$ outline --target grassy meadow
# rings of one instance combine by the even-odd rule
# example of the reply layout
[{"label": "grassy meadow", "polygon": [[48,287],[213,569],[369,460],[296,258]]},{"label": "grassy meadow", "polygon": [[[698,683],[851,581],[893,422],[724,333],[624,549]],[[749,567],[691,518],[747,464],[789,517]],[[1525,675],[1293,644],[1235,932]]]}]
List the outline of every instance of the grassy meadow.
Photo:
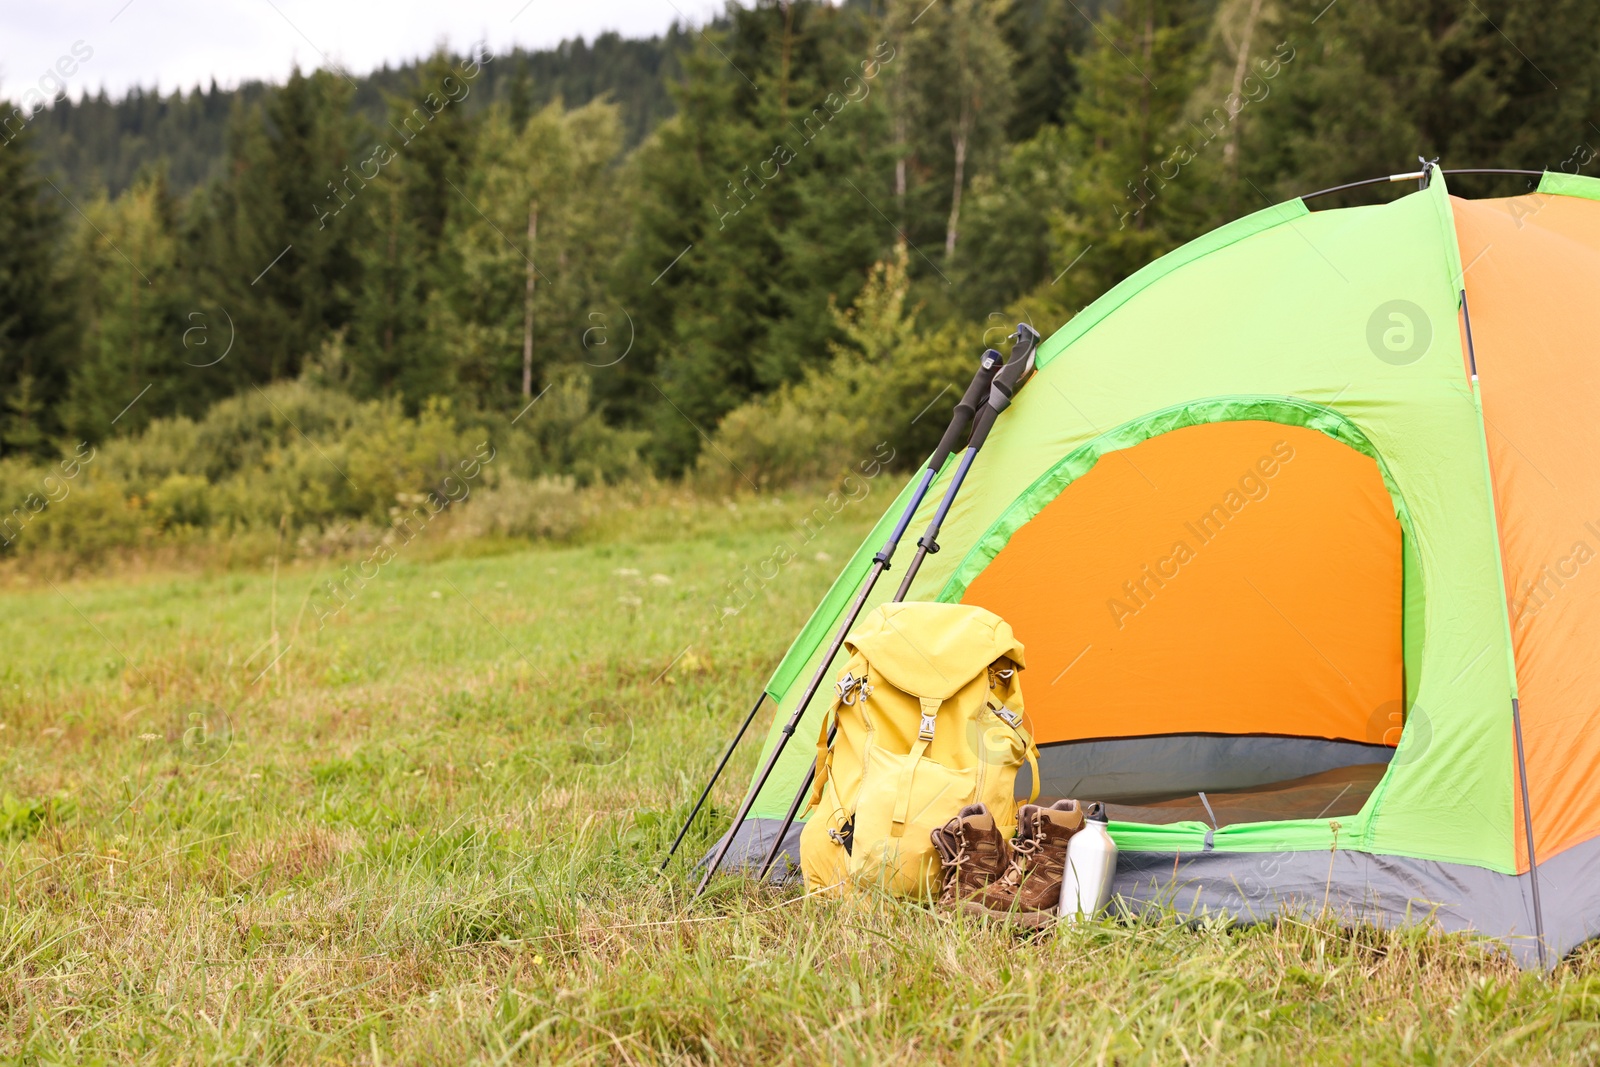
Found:
[{"label": "grassy meadow", "polygon": [[[729,879],[695,903],[686,861],[658,874],[658,861],[739,716],[888,494],[879,488],[840,514],[747,610],[716,625],[730,575],[761,560],[819,493],[726,502],[663,499],[613,517],[583,545],[418,539],[321,624],[312,591],[343,565],[309,561],[230,572],[195,563],[75,576],[10,571],[0,588],[0,1062],[7,1063],[1194,1063],[1562,1063],[1600,1060],[1600,966],[1582,954],[1548,978],[1531,976],[1469,939],[1345,929],[1315,918],[1244,930],[1164,924],[1080,928],[1030,941],[905,904],[870,899],[837,906]],[[718,814],[730,813],[756,756],[751,743],[718,793]],[[684,851],[698,857],[709,840],[704,827]]]}]

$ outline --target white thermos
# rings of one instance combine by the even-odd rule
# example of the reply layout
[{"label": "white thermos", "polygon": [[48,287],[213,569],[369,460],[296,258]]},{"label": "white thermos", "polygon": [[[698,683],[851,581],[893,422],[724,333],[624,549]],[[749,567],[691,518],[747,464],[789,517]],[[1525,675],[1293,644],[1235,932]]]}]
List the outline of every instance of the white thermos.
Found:
[{"label": "white thermos", "polygon": [[1065,873],[1060,899],[1058,914],[1069,922],[1096,916],[1109,904],[1116,867],[1117,847],[1107,829],[1108,820],[1101,802],[1087,804],[1084,824],[1068,841]]}]

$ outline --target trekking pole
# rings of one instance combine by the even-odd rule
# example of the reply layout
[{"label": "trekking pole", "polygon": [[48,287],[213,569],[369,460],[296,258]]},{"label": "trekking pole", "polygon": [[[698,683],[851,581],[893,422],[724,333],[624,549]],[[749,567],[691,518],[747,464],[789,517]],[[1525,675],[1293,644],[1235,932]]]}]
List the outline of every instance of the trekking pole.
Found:
[{"label": "trekking pole", "polygon": [[923,536],[918,541],[918,548],[894,597],[895,602],[903,602],[925,558],[939,551],[937,536],[976,456],[998,417],[1011,403],[1016,394],[1033,374],[1040,335],[1025,323],[1019,323],[1011,357],[1003,371],[995,376],[988,401],[976,417],[971,438],[945,495]]},{"label": "trekking pole", "polygon": [[[716,849],[694,894],[699,897],[716,873],[799,722],[826,677],[829,668],[882,572],[887,570],[900,541],[940,469],[959,446],[987,394],[992,396],[992,384],[1003,361],[999,353],[989,349],[984,353],[974,377],[958,403],[938,447],[927,462],[908,503],[883,546],[873,557],[873,562],[828,649],[771,752],[736,813],[733,824]],[[700,798],[703,803],[728,760],[726,755]]]},{"label": "trekking pole", "polygon": [[[1036,350],[1041,336],[1027,324],[1019,324],[1011,358],[993,380],[988,401],[976,416],[970,441],[939,505],[924,534],[918,541],[918,549],[892,602],[902,602],[925,557],[938,551],[937,536],[976,456],[998,417],[1011,403],[1015,396],[1034,372]],[[782,851],[783,842],[815,780],[817,765],[814,758],[758,873],[758,880],[764,880]],[[837,721],[829,725],[827,744],[831,747],[837,732]]]},{"label": "trekking pole", "polygon": [[766,698],[766,692],[762,690],[715,768],[711,777],[705,786],[667,854],[661,862],[659,869],[664,871],[670,862],[685,838],[694,820],[705,803],[712,789],[729,762],[742,738],[752,723]]}]

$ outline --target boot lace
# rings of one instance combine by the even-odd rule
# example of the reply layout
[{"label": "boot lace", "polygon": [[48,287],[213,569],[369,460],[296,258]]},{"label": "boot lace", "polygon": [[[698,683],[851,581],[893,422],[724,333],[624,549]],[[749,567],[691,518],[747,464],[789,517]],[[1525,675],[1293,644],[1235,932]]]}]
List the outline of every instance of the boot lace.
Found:
[{"label": "boot lace", "polygon": [[940,898],[945,904],[953,901],[958,888],[962,870],[972,857],[971,848],[963,837],[957,837],[957,852],[946,865],[944,872],[944,880]]},{"label": "boot lace", "polygon": [[1015,839],[1012,844],[1012,862],[1000,879],[1001,883],[1015,889],[1032,866],[1033,859],[1041,847],[1042,839],[1037,836]]}]

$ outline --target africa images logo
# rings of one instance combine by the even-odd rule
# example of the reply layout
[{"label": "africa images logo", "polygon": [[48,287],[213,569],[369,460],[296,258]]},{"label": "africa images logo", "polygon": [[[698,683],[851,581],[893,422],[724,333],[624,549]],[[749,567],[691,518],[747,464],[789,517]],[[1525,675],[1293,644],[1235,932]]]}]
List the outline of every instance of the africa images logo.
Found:
[{"label": "africa images logo", "polygon": [[1366,328],[1367,344],[1372,353],[1384,362],[1394,366],[1406,366],[1415,363],[1425,356],[1431,346],[1433,331],[1430,318],[1420,306],[1408,300],[1399,299],[1386,302],[1375,309],[1368,320]]},{"label": "africa images logo", "polygon": [[1368,720],[1366,743],[1385,746],[1394,750],[1389,761],[1391,767],[1398,767],[1419,761],[1429,751],[1434,733],[1430,717],[1421,706],[1397,699],[1380,704],[1374,709]]}]

